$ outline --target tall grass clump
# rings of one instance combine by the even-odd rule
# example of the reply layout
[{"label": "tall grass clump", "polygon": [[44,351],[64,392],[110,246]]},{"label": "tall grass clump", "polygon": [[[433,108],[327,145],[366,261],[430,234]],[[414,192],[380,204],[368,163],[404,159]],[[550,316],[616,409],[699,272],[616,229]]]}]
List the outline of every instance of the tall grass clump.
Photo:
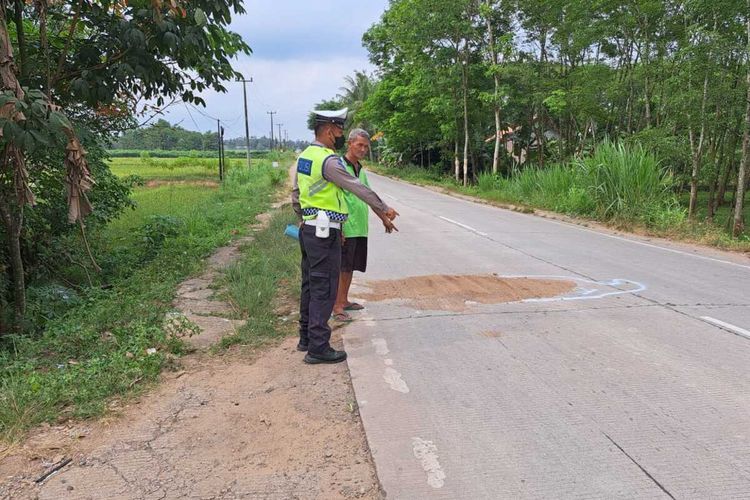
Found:
[{"label": "tall grass clump", "polygon": [[593,201],[593,211],[590,215],[602,220],[627,221],[637,221],[652,225],[666,225],[681,221],[684,217],[673,191],[673,180],[669,171],[661,167],[658,160],[655,156],[638,145],[614,144],[608,140],[599,145],[592,156],[574,161],[574,166],[580,186],[586,191]]},{"label": "tall grass clump", "polygon": [[551,210],[580,215],[588,214],[591,210],[592,202],[585,189],[581,187],[576,169],[569,165],[554,165],[543,169],[533,167],[527,168],[516,173],[506,182],[496,182],[497,187],[505,193],[501,196],[509,201],[523,204],[537,206]]}]

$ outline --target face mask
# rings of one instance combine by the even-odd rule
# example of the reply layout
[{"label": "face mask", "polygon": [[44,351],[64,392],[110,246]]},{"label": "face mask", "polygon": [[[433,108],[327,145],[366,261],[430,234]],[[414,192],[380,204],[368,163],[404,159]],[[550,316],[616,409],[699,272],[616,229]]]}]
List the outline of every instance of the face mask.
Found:
[{"label": "face mask", "polygon": [[334,148],[335,150],[339,150],[343,148],[345,144],[345,139],[343,135],[339,136],[336,136],[334,140]]}]

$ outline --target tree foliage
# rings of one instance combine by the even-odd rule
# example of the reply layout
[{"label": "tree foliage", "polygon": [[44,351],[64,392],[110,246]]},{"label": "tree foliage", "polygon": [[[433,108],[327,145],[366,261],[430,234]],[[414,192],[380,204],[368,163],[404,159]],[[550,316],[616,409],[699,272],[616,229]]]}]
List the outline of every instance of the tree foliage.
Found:
[{"label": "tree foliage", "polygon": [[[14,304],[16,329],[23,321],[26,281],[62,261],[53,249],[62,250],[65,256],[81,249],[56,247],[63,237],[77,229],[64,221],[80,222],[92,210],[89,201],[96,203],[92,223],[108,221],[128,205],[127,186],[113,177],[104,164],[105,150],[114,132],[132,126],[134,116],[150,100],[160,107],[174,98],[202,105],[201,90],[224,91],[223,81],[241,76],[231,67],[231,58],[250,49],[237,34],[227,29],[233,13],[244,13],[240,0],[150,1],[70,0],[3,0],[0,4],[0,131],[0,211],[5,252],[0,255],[6,273],[0,279],[0,305]],[[0,333],[9,329],[5,309],[0,312]]]},{"label": "tree foliage", "polygon": [[743,131],[750,126],[745,112],[750,60],[747,1],[685,2],[638,0],[623,2],[580,0],[555,1],[547,0],[394,0],[382,17],[362,38],[377,69],[378,84],[361,106],[360,116],[384,133],[388,149],[405,163],[426,155],[460,176],[458,166],[463,161],[463,178],[491,168],[507,174],[531,164],[542,166],[587,154],[605,138],[640,143],[656,153],[683,186],[692,186],[691,215],[696,212],[697,191],[709,191],[708,214],[712,217],[725,192],[748,181],[741,173]]}]

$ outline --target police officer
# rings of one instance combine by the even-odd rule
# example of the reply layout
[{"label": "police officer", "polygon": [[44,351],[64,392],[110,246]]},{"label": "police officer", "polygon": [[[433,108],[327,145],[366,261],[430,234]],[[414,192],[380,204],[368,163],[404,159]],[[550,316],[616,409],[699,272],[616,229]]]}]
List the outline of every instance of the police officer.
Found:
[{"label": "police officer", "polygon": [[376,194],[348,172],[335,150],[342,148],[345,142],[344,131],[347,109],[333,111],[314,110],[315,140],[300,155],[297,160],[292,199],[294,210],[303,220],[300,230],[300,245],[302,256],[301,268],[302,274],[298,350],[307,352],[304,361],[309,364],[336,363],[346,360],[346,352],[334,350],[330,345],[331,330],[328,324],[337,293],[341,259],[341,224],[347,220],[348,211],[343,190],[349,191],[377,211],[384,213],[389,220],[393,220],[398,214],[394,209],[387,206]]}]

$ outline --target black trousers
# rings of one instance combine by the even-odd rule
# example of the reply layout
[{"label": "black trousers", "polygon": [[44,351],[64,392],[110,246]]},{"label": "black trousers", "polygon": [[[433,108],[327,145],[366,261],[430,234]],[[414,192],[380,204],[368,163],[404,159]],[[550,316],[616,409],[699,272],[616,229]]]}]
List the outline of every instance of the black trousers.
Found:
[{"label": "black trousers", "polygon": [[341,262],[341,239],[339,230],[331,228],[329,232],[329,237],[324,239],[315,236],[315,226],[303,225],[300,232],[301,264],[302,281],[301,287],[299,331],[301,343],[309,345],[308,352],[315,353],[322,353],[329,349],[331,332],[328,322],[332,312],[337,293]]}]

